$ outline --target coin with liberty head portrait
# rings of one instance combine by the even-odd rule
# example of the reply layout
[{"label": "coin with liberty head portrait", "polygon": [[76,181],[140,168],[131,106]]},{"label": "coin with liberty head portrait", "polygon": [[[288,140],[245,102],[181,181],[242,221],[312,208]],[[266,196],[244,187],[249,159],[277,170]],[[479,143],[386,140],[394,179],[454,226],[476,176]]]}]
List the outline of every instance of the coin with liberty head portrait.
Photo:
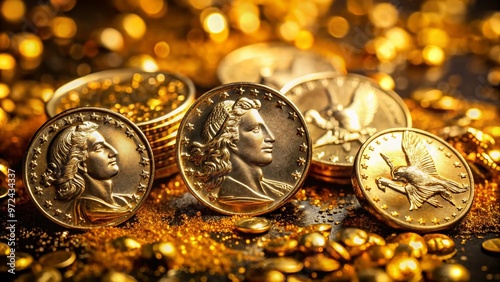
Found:
[{"label": "coin with liberty head portrait", "polygon": [[146,138],[136,125],[121,115],[106,109],[85,107],[62,112],[46,122],[34,135],[25,156],[23,178],[30,197],[40,211],[47,217],[61,226],[78,229],[86,229],[94,227],[117,225],[132,217],[145,200],[150,190],[154,176],[154,164],[152,151]]},{"label": "coin with liberty head portrait", "polygon": [[223,85],[209,91],[200,97],[187,112],[181,123],[176,143],[177,159],[181,175],[191,193],[204,204],[217,211],[226,214],[237,214],[254,215],[266,213],[278,208],[286,203],[300,187],[305,179],[311,158],[311,142],[304,118],[293,104],[278,91],[263,85],[252,83],[234,83]]}]

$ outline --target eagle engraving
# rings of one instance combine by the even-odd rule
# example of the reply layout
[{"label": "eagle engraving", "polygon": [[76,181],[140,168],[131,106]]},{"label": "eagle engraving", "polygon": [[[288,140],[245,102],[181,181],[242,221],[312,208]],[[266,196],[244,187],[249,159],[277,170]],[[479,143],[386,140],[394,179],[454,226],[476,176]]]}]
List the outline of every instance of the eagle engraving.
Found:
[{"label": "eagle engraving", "polygon": [[358,141],[362,143],[370,136],[378,130],[368,126],[373,120],[375,114],[378,108],[378,99],[372,87],[369,83],[363,83],[356,88],[349,105],[345,107],[340,103],[335,95],[327,88],[325,88],[329,104],[323,110],[319,111],[312,109],[305,112],[305,118],[307,122],[328,131],[314,142],[313,147],[317,147],[334,144],[342,144],[344,151],[350,151],[351,147],[350,141]]},{"label": "eagle engraving", "polygon": [[[380,177],[376,179],[377,186],[385,192],[386,187],[407,195],[410,203],[409,211],[418,209],[426,202],[435,207],[443,207],[436,197],[437,194],[454,206],[456,205],[451,193],[457,194],[466,192],[469,188],[465,185],[461,185],[438,174],[435,164],[425,144],[414,134],[408,131],[404,131],[402,139],[402,149],[405,155],[407,166],[394,166],[391,161],[384,153],[379,153],[391,169],[392,181],[386,178]],[[391,181],[403,182],[402,186]]]}]

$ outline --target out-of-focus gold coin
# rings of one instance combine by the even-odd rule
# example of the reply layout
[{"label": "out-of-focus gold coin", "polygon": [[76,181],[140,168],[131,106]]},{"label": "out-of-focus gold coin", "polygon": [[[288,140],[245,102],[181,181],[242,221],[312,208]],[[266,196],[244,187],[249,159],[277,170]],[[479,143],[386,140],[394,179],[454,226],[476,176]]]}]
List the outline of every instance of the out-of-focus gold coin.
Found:
[{"label": "out-of-focus gold coin", "polygon": [[312,255],[305,258],[303,262],[305,268],[310,271],[329,272],[331,272],[339,269],[341,265],[338,261],[327,256],[326,256],[322,253],[319,253]]},{"label": "out-of-focus gold coin", "polygon": [[334,65],[325,58],[315,52],[307,50],[302,50],[294,46],[283,43],[259,43],[242,47],[233,51],[227,55],[220,61],[217,71],[217,75],[222,84],[227,83],[245,81],[264,84],[272,87],[276,89],[280,88],[293,79],[310,73],[314,73],[324,71],[336,71]]},{"label": "out-of-focus gold coin", "polygon": [[270,241],[266,244],[264,248],[266,252],[269,252],[275,254],[279,256],[283,256],[287,254],[291,253],[297,250],[298,242],[297,240],[293,239],[278,238]]},{"label": "out-of-focus gold coin", "polygon": [[422,130],[407,128],[395,128],[378,133],[369,138],[363,145],[356,156],[352,178],[355,194],[365,208],[382,221],[392,227],[417,232],[429,232],[446,229],[455,224],[466,215],[471,207],[474,196],[474,183],[471,171],[465,159],[452,147],[448,143],[434,135]]},{"label": "out-of-focus gold coin", "polygon": [[[421,275],[421,269],[419,261],[415,258],[411,256],[396,256],[390,260],[386,266],[386,271],[389,276],[396,281],[407,281],[412,279]],[[411,280],[414,281],[420,281],[418,280]]]},{"label": "out-of-focus gold coin", "polygon": [[339,231],[336,235],[337,241],[342,242],[345,246],[352,247],[358,247],[364,245],[367,241],[368,237],[368,233],[365,231],[361,229],[357,228],[344,228]]},{"label": "out-of-focus gold coin", "polygon": [[[0,199],[1,199],[7,196],[9,191],[9,189],[5,186],[0,186]],[[0,178],[0,185],[2,185],[1,181],[2,181]]]},{"label": "out-of-focus gold coin", "polygon": [[223,85],[209,91],[201,96],[187,112],[181,123],[176,141],[177,161],[180,173],[189,191],[202,203],[212,209],[224,214],[257,215],[267,213],[284,205],[298,190],[306,178],[312,153],[310,136],[304,119],[295,105],[278,91],[263,85],[243,82]]},{"label": "out-of-focus gold coin", "polygon": [[500,253],[500,238],[491,238],[493,239],[484,240],[486,241],[482,242],[482,248],[486,251],[493,253]]},{"label": "out-of-focus gold coin", "polygon": [[340,261],[344,261],[347,262],[351,260],[351,257],[349,253],[343,245],[335,241],[329,241],[327,244],[326,248],[326,252],[333,258]]},{"label": "out-of-focus gold coin", "polygon": [[428,250],[428,248],[426,242],[424,238],[418,234],[411,232],[407,232],[399,234],[392,240],[392,242],[401,244],[405,244],[409,246],[413,249],[411,253],[411,255],[418,259],[427,254]]},{"label": "out-of-focus gold coin", "polygon": [[109,271],[101,277],[101,282],[137,282],[137,280],[133,277],[123,272],[115,271]]},{"label": "out-of-focus gold coin", "polygon": [[68,251],[60,250],[50,253],[48,253],[40,257],[38,261],[43,267],[65,268],[66,267],[70,265],[76,260],[76,256],[75,252],[71,251]]},{"label": "out-of-focus gold coin", "polygon": [[427,273],[427,277],[429,281],[436,282],[440,281],[461,282],[465,282],[470,281],[470,272],[464,266],[460,264],[450,263],[444,263],[435,268],[431,271]]},{"label": "out-of-focus gold coin", "polygon": [[245,273],[245,281],[256,282],[284,282],[285,280],[285,275],[281,272],[277,270],[252,269],[251,269]]},{"label": "out-of-focus gold coin", "polygon": [[293,258],[289,257],[279,257],[275,258],[269,258],[264,260],[262,264],[264,269],[273,270],[277,270],[283,273],[289,274],[292,273],[296,273],[300,272],[303,268],[303,263]]},{"label": "out-of-focus gold coin", "polygon": [[270,229],[272,225],[270,221],[264,218],[256,217],[253,217],[249,218],[244,218],[240,219],[235,222],[235,226],[236,230],[241,231],[239,232],[254,234],[258,234],[266,232]]},{"label": "out-of-focus gold coin", "polygon": [[25,156],[23,178],[29,196],[41,213],[54,222],[67,228],[86,229],[101,226],[111,226],[119,224],[132,217],[145,201],[151,188],[154,178],[154,163],[152,150],[146,138],[136,125],[123,116],[107,109],[87,107],[62,112],[43,124],[32,138]]},{"label": "out-of-focus gold coin", "polygon": [[374,81],[367,77],[352,74],[346,75],[335,73],[315,73],[295,79],[283,87],[281,91],[296,104],[303,114],[310,130],[313,143],[313,157],[311,167],[311,171],[314,177],[327,178],[327,174],[331,174],[330,178],[340,181],[348,178],[351,174],[355,156],[364,141],[374,134],[386,129],[396,127],[411,127],[411,119],[409,110],[399,95],[392,91],[383,89]]}]

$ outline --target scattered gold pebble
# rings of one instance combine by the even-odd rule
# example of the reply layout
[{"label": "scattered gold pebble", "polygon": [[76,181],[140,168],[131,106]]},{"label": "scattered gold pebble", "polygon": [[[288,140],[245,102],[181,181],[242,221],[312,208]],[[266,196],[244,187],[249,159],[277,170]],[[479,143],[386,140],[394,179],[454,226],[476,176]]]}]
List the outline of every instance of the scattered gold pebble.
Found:
[{"label": "scattered gold pebble", "polygon": [[327,239],[321,234],[317,232],[311,232],[313,233],[308,233],[300,236],[298,240],[299,248],[300,251],[305,252],[322,252],[327,243]]},{"label": "scattered gold pebble", "polygon": [[500,253],[500,238],[492,238],[494,239],[489,239],[485,241],[482,243],[482,247],[485,251],[493,253]]},{"label": "scattered gold pebble", "polygon": [[426,242],[423,237],[416,233],[410,232],[406,232],[398,235],[394,238],[392,242],[402,244],[406,244],[410,246],[413,250],[411,254],[416,258],[420,258],[424,255],[427,254],[428,250],[426,243]]},{"label": "scattered gold pebble", "polygon": [[433,234],[427,234],[423,236],[423,238],[428,248],[428,253],[431,254],[435,254],[441,256],[448,255],[454,252],[455,250],[455,242],[448,236],[443,234],[435,233]]},{"label": "scattered gold pebble", "polygon": [[269,258],[264,260],[263,263],[263,268],[269,270],[277,270],[283,273],[289,274],[293,273],[297,273],[301,271],[304,267],[303,263],[293,258],[289,257],[278,257],[274,258]]},{"label": "scattered gold pebble", "polygon": [[377,268],[366,268],[368,269],[363,269],[357,272],[357,281],[362,282],[393,282],[393,280],[384,270]]},{"label": "scattered gold pebble", "polygon": [[427,274],[427,278],[431,281],[436,282],[440,281],[457,282],[465,282],[470,281],[470,273],[463,265],[459,264],[444,263],[440,265],[433,270]]},{"label": "scattered gold pebble", "polygon": [[264,248],[267,252],[273,253],[279,256],[283,256],[287,254],[291,253],[297,250],[298,242],[298,241],[294,239],[290,239],[278,238],[279,239],[274,239],[268,242],[267,243]]},{"label": "scattered gold pebble", "polygon": [[339,243],[335,241],[329,241],[326,247],[326,250],[329,255],[336,260],[349,261],[351,260],[351,257],[349,253],[344,246],[343,246]]},{"label": "scattered gold pebble", "polygon": [[128,236],[122,236],[115,239],[114,239],[112,243],[114,247],[122,251],[127,251],[140,248],[141,246],[141,244],[134,239]]},{"label": "scattered gold pebble", "polygon": [[285,281],[285,276],[282,272],[275,270],[250,269],[246,274],[245,277],[245,281],[254,282],[281,282]]},{"label": "scattered gold pebble", "polygon": [[415,258],[410,256],[395,256],[386,266],[386,271],[389,276],[393,279],[397,281],[406,281],[412,279],[421,275],[421,269],[419,261]]},{"label": "scattered gold pebble", "polygon": [[337,240],[341,242],[346,246],[351,247],[358,247],[363,245],[367,242],[368,238],[368,233],[365,231],[361,229],[355,228],[347,228],[340,230],[337,234]]},{"label": "scattered gold pebble", "polygon": [[235,228],[239,231],[244,233],[253,234],[258,234],[266,232],[271,228],[271,222],[268,220],[264,218],[258,217],[252,217],[248,218],[242,218],[235,222]]},{"label": "scattered gold pebble", "polygon": [[319,253],[306,257],[303,262],[304,266],[304,267],[310,271],[327,272],[331,272],[339,269],[341,265],[338,261],[329,257],[328,257],[321,253]]},{"label": "scattered gold pebble", "polygon": [[72,251],[68,251],[60,250],[50,253],[48,253],[40,257],[38,261],[42,266],[49,267],[60,268],[64,268],[70,265],[75,261],[76,257],[76,253]]}]

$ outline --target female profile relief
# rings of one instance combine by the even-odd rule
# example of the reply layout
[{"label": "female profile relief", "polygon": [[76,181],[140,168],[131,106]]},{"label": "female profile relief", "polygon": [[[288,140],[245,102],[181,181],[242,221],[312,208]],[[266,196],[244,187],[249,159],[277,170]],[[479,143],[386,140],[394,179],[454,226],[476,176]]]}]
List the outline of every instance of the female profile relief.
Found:
[{"label": "female profile relief", "polygon": [[71,215],[67,220],[76,225],[89,225],[102,224],[130,214],[133,210],[130,203],[131,195],[113,193],[113,179],[120,171],[118,164],[118,151],[110,144],[106,140],[98,130],[98,125],[89,121],[85,121],[78,125],[69,127],[59,133],[50,145],[47,156],[48,166],[46,171],[42,176],[41,184],[55,189],[56,200],[71,202],[66,213]]},{"label": "female profile relief", "polygon": [[261,101],[242,97],[236,100],[226,100],[218,103],[209,114],[203,126],[201,134],[202,142],[193,142],[188,159],[194,163],[199,169],[195,170],[194,175],[209,194],[209,199],[223,205],[237,207],[246,207],[258,205],[269,205],[293,189],[289,184],[264,177],[262,169],[273,161],[273,144],[276,140],[270,129],[260,114]]}]

